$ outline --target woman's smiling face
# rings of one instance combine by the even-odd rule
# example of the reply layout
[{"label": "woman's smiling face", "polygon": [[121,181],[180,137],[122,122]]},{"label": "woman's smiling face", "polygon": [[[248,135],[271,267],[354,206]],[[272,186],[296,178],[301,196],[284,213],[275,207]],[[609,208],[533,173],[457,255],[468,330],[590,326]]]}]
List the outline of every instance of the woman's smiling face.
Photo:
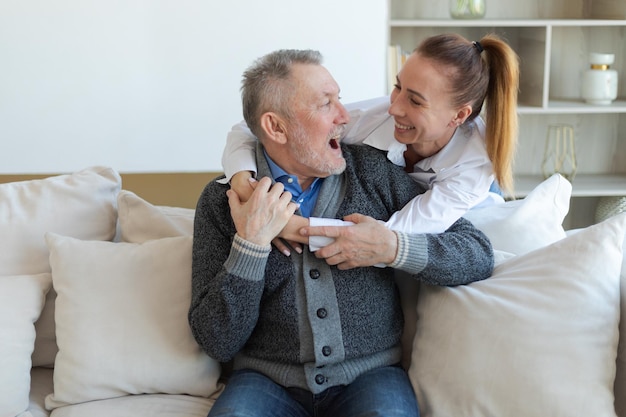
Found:
[{"label": "woman's smiling face", "polygon": [[433,60],[425,58],[414,52],[408,58],[397,76],[397,83],[391,94],[391,104],[389,110],[390,115],[394,117],[395,123],[394,136],[398,142],[411,146],[421,157],[427,157],[437,152],[449,142],[457,126],[465,120],[458,119],[458,109],[452,107],[450,84],[451,69],[436,64]]}]

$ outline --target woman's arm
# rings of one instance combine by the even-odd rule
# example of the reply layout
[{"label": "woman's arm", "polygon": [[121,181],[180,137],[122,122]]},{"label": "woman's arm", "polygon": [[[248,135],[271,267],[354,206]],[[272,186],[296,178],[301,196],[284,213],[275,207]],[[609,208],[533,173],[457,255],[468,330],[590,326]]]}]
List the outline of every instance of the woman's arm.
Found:
[{"label": "woman's arm", "polygon": [[[237,173],[243,171],[248,171],[254,176],[257,170],[255,156],[256,137],[252,133],[244,121],[233,126],[227,136],[226,145],[223,152],[221,160],[227,182],[230,182],[233,176]],[[238,193],[243,190],[236,190]]]},{"label": "woman's arm", "polygon": [[[490,163],[485,163],[473,168],[456,167],[445,171],[432,186],[432,188],[414,198],[400,210],[394,213],[384,225],[387,229],[411,234],[426,233],[440,233],[445,231],[469,210],[486,199],[489,194],[489,188],[494,179]],[[311,251],[316,251],[330,244],[339,233],[334,226],[348,226],[354,223],[331,219],[320,219],[311,217],[309,225],[316,228],[306,229],[309,233],[309,247]],[[370,253],[371,249],[368,242],[355,236],[345,247],[349,245],[353,254],[367,255],[368,259],[374,259],[374,255]],[[377,233],[381,235],[385,232],[379,228]],[[346,235],[350,236],[350,230],[345,230]]]},{"label": "woman's arm", "polygon": [[469,210],[484,201],[489,196],[489,189],[494,180],[490,162],[481,166],[470,168],[461,166],[452,168],[439,176],[430,189],[414,198],[399,211],[395,212],[385,224],[389,229],[408,233],[440,233],[446,230]]}]

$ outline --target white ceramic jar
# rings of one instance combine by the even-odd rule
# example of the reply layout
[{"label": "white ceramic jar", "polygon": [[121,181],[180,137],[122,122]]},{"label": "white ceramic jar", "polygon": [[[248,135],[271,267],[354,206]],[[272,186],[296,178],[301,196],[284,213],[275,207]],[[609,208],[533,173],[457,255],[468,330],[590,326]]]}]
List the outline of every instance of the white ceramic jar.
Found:
[{"label": "white ceramic jar", "polygon": [[618,77],[617,71],[610,68],[614,61],[614,54],[602,53],[589,53],[590,69],[586,70],[583,75],[581,96],[586,103],[597,105],[607,105],[617,98]]}]

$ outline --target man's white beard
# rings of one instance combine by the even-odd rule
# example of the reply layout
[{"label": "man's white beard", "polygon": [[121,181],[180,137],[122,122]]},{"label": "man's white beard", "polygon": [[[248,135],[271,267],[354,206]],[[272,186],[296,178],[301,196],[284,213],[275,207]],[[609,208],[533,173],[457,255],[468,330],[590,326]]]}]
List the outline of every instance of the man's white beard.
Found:
[{"label": "man's white beard", "polygon": [[327,174],[318,176],[328,176],[341,174],[346,169],[346,162],[343,158],[339,160],[335,159],[329,160],[323,157],[320,153],[313,150],[308,145],[307,134],[299,123],[294,123],[291,125],[292,131],[290,137],[291,149],[299,164],[304,165],[320,173]]}]

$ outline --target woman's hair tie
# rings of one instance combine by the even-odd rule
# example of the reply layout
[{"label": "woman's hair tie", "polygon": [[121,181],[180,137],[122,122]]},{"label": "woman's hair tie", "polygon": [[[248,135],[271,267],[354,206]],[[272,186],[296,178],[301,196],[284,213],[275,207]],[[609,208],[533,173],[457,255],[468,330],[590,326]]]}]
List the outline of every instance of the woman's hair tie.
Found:
[{"label": "woman's hair tie", "polygon": [[477,50],[480,55],[483,51],[484,50],[481,44],[477,41],[473,41],[472,43]]}]

